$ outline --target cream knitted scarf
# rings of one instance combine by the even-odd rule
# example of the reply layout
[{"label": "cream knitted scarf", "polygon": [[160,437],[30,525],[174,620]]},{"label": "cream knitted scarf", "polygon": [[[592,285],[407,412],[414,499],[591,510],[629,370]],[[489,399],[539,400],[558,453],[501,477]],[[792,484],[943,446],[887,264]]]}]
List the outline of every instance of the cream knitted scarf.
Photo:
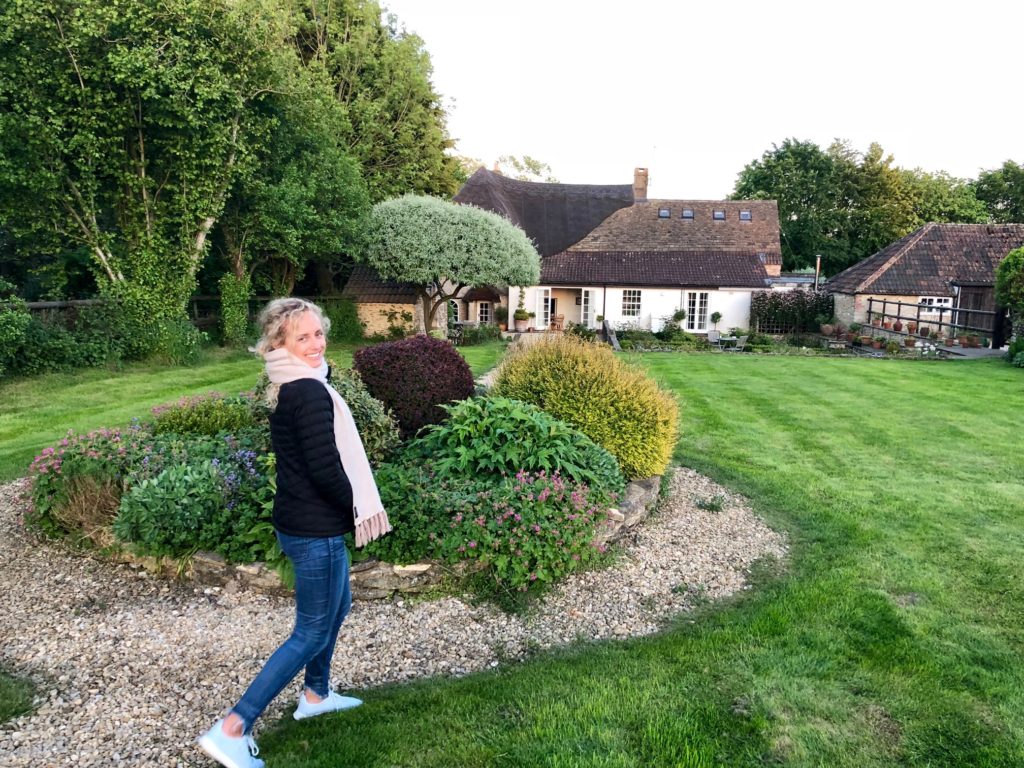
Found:
[{"label": "cream knitted scarf", "polygon": [[334,435],[342,466],[351,484],[353,495],[353,509],[355,520],[355,543],[358,548],[382,536],[392,529],[382,504],[367,456],[350,409],[338,392],[327,383],[328,367],[325,360],[319,367],[313,368],[289,353],[286,348],[278,348],[265,354],[266,371],[271,383],[279,385],[303,378],[311,378],[320,381],[329,393],[334,405]]}]

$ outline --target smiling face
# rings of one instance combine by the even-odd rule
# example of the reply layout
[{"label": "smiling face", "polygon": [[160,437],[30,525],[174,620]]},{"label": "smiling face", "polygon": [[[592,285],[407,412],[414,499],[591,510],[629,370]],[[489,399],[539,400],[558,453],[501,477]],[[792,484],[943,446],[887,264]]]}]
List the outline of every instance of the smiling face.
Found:
[{"label": "smiling face", "polygon": [[324,352],[326,348],[326,338],[319,317],[313,311],[305,311],[292,323],[286,335],[284,347],[293,355],[307,364],[311,367],[318,367],[322,364]]}]

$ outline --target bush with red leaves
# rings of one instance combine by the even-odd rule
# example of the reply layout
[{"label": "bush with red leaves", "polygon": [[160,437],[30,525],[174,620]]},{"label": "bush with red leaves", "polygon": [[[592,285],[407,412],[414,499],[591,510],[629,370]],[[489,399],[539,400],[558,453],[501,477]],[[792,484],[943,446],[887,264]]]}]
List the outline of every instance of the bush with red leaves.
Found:
[{"label": "bush with red leaves", "polygon": [[470,368],[462,357],[449,342],[422,335],[363,348],[355,352],[353,364],[370,393],[392,410],[404,438],[412,437],[422,426],[443,422],[447,413],[439,406],[470,397],[474,391],[474,381]]}]

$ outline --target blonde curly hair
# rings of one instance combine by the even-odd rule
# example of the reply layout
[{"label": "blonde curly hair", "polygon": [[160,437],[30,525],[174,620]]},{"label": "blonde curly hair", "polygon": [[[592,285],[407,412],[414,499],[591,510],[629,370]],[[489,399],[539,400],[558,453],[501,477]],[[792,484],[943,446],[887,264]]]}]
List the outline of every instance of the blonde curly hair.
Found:
[{"label": "blonde curly hair", "polygon": [[[261,329],[261,337],[250,350],[261,356],[273,350],[284,347],[288,332],[301,315],[307,312],[313,312],[320,321],[326,338],[330,328],[330,320],[318,305],[305,299],[289,297],[271,300],[258,315],[258,322]],[[269,384],[266,389],[265,398],[268,406],[272,411],[276,406],[279,389],[279,385]]]}]

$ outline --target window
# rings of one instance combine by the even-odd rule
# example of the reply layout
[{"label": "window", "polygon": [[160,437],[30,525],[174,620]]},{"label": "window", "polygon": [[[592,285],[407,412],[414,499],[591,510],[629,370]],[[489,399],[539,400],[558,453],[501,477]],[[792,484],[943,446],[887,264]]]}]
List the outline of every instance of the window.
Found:
[{"label": "window", "polygon": [[660,208],[658,214],[659,218],[670,218],[670,209],[666,208]]},{"label": "window", "polygon": [[481,324],[489,323],[491,319],[491,302],[482,301],[478,303],[478,322]]},{"label": "window", "polygon": [[938,308],[952,308],[952,297],[920,297],[919,304],[922,308],[922,314],[938,314]]},{"label": "window", "polygon": [[460,316],[459,306],[460,302],[456,300],[449,300],[448,307],[448,316],[449,322],[459,322]]},{"label": "window", "polygon": [[628,289],[623,291],[622,312],[623,317],[639,317],[641,304],[641,291],[634,289]]},{"label": "window", "polygon": [[739,217],[740,221],[752,221],[752,214],[750,210],[740,210]]},{"label": "window", "polygon": [[686,330],[691,331],[703,331],[707,330],[707,322],[709,298],[709,292],[689,292],[687,295],[687,307]]},{"label": "window", "polygon": [[683,219],[694,219],[694,212],[692,208],[685,208],[682,210],[681,217]]},{"label": "window", "polygon": [[714,209],[713,212],[713,220],[726,220],[726,213],[724,209]]}]

